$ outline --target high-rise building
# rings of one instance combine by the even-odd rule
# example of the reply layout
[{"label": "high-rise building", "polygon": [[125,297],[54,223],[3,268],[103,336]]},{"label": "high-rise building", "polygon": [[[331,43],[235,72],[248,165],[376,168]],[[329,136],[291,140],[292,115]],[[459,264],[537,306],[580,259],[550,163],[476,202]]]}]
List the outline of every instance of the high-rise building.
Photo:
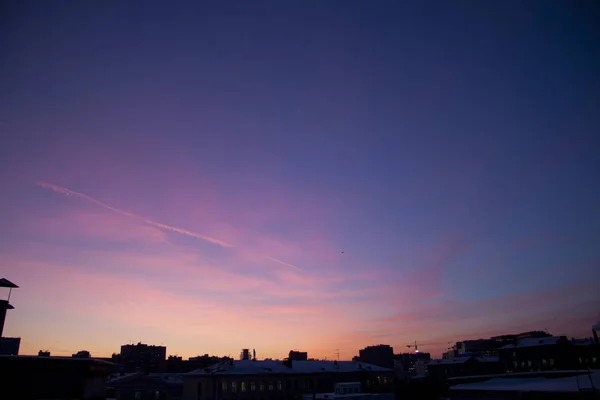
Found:
[{"label": "high-rise building", "polygon": [[394,369],[394,355],[393,348],[388,345],[381,344],[374,346],[369,346],[359,351],[359,361],[378,366],[385,368]]},{"label": "high-rise building", "polygon": [[121,362],[126,372],[135,372],[137,369],[145,372],[164,372],[166,368],[166,346],[156,346],[139,343],[137,344],[130,344],[121,346]]},{"label": "high-rise building", "polygon": [[289,353],[289,360],[296,361],[308,361],[307,352],[303,352],[291,350]]}]

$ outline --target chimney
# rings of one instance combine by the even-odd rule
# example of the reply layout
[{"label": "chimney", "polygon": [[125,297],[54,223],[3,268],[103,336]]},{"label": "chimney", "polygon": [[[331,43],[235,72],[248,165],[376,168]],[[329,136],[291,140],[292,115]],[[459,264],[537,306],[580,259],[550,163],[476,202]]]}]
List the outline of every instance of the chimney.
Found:
[{"label": "chimney", "polygon": [[591,331],[593,332],[594,342],[596,346],[600,346],[600,344],[597,331],[598,330],[594,329]]}]

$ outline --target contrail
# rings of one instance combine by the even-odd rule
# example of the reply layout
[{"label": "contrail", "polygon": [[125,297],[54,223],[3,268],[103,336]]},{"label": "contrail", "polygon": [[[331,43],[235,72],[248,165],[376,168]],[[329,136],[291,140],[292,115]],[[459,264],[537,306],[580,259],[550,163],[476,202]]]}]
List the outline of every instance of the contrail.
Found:
[{"label": "contrail", "polygon": [[102,207],[125,216],[137,219],[155,227],[185,235],[206,241],[210,243],[224,247],[235,247],[234,245],[224,241],[197,233],[192,231],[172,226],[154,221],[126,211],[111,206],[94,198],[82,193],[73,191],[67,188],[60,186],[40,181],[36,182],[36,184],[43,188],[49,189],[57,193],[81,198]]},{"label": "contrail", "polygon": [[[83,199],[104,208],[125,216],[139,220],[149,225],[165,230],[196,238],[223,247],[232,248],[237,246],[222,240],[200,234],[192,231],[161,223],[118,208],[109,205],[83,193],[77,192],[61,186],[41,181],[37,181],[36,184],[43,188],[48,189],[60,194],[76,197]],[[292,264],[282,261],[271,256],[262,255],[269,260],[294,269],[301,271],[302,269]]]},{"label": "contrail", "polygon": [[268,259],[283,265],[293,268],[297,270],[301,270],[302,269],[292,264],[288,263],[285,262],[270,256],[267,256]]}]

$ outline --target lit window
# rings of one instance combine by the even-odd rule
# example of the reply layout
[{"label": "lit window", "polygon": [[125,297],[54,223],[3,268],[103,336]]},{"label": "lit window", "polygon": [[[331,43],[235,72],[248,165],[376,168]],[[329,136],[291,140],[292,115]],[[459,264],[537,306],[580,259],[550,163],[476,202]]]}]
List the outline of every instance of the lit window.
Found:
[{"label": "lit window", "polygon": [[531,367],[532,366],[532,362],[530,359],[528,362],[528,366]]},{"label": "lit window", "polygon": [[243,381],[241,383],[241,390],[242,392],[246,392],[247,390],[246,383],[247,382]]},{"label": "lit window", "polygon": [[279,381],[277,383],[277,389],[278,391],[282,391],[282,383],[283,382]]},{"label": "lit window", "polygon": [[579,359],[578,358],[580,365],[582,363],[582,359],[580,356]]},{"label": "lit window", "polygon": [[546,359],[542,359],[542,365],[545,366],[547,365],[547,360]]},{"label": "lit window", "polygon": [[554,366],[554,360],[552,359],[550,359],[550,365],[553,366]]},{"label": "lit window", "polygon": [[518,362],[516,361],[513,362],[515,368],[519,367],[518,366]]},{"label": "lit window", "polygon": [[237,391],[237,382],[233,381],[235,382],[231,382],[231,391],[234,393],[238,392]]},{"label": "lit window", "polygon": [[250,389],[253,393],[256,390],[256,386],[254,381],[253,380],[250,384]]},{"label": "lit window", "polygon": [[521,367],[523,367],[525,366],[525,362],[523,361],[521,361],[521,365],[520,363]]},{"label": "lit window", "polygon": [[274,386],[272,381],[270,381],[269,384],[269,391],[273,392],[272,391],[274,390]]},{"label": "lit window", "polygon": [[228,385],[226,381],[223,381],[222,384],[222,392],[225,392],[226,393],[228,389]]},{"label": "lit window", "polygon": [[156,400],[160,399],[160,391],[156,391],[155,394],[155,398]]},{"label": "lit window", "polygon": [[265,384],[264,382],[260,382],[260,391],[263,392],[265,391]]},{"label": "lit window", "polygon": [[597,358],[596,357],[592,357],[592,363],[596,363],[597,362]]}]

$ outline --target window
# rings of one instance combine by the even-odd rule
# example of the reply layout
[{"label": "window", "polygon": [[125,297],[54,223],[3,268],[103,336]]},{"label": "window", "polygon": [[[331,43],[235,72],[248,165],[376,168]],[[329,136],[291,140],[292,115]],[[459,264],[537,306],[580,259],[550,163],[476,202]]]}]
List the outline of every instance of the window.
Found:
[{"label": "window", "polygon": [[247,383],[244,381],[242,381],[241,384],[241,390],[242,392],[246,392],[247,390]]},{"label": "window", "polygon": [[282,391],[282,381],[278,381],[277,384],[277,389],[278,391]]},{"label": "window", "polygon": [[202,397],[202,384],[203,383],[199,382],[197,384],[197,399],[201,399]]},{"label": "window", "polygon": [[156,391],[155,394],[155,396],[154,396],[156,400],[160,399],[160,391]]},{"label": "window", "polygon": [[134,396],[135,400],[140,400],[141,398],[141,392],[137,391],[135,391]]},{"label": "window", "polygon": [[260,382],[260,391],[263,392],[265,391],[265,384],[264,382]]},{"label": "window", "polygon": [[542,365],[545,366],[547,365],[547,360],[545,359],[540,360],[542,361]]},{"label": "window", "polygon": [[232,383],[231,381],[231,390],[233,393],[237,393],[237,382],[233,381]]},{"label": "window", "polygon": [[514,361],[513,363],[515,368],[518,368],[518,361]]},{"label": "window", "polygon": [[[306,383],[304,380],[301,380],[300,383],[300,387],[301,389],[305,389]],[[296,379],[295,383],[295,387],[298,388],[298,382]]]},{"label": "window", "polygon": [[256,385],[254,381],[251,381],[250,386],[250,390],[253,392],[255,392],[256,388]]},{"label": "window", "polygon": [[516,352],[513,352],[512,354],[513,358],[516,358]]},{"label": "window", "polygon": [[525,362],[523,361],[522,360],[520,366],[523,367],[525,366]]},{"label": "window", "polygon": [[274,386],[272,381],[270,381],[269,384],[269,391],[273,392],[272,391],[274,390]]},{"label": "window", "polygon": [[227,381],[222,381],[221,388],[223,393],[226,393],[228,389],[228,385]]},{"label": "window", "polygon": [[530,360],[527,362],[529,367],[533,366],[532,365],[532,361]]},{"label": "window", "polygon": [[580,364],[583,362],[581,357],[580,356],[578,360]]},{"label": "window", "polygon": [[596,357],[592,357],[592,363],[596,364],[595,363],[597,362],[597,358]]},{"label": "window", "polygon": [[550,359],[550,365],[553,366],[554,366],[554,360],[552,359]]}]

